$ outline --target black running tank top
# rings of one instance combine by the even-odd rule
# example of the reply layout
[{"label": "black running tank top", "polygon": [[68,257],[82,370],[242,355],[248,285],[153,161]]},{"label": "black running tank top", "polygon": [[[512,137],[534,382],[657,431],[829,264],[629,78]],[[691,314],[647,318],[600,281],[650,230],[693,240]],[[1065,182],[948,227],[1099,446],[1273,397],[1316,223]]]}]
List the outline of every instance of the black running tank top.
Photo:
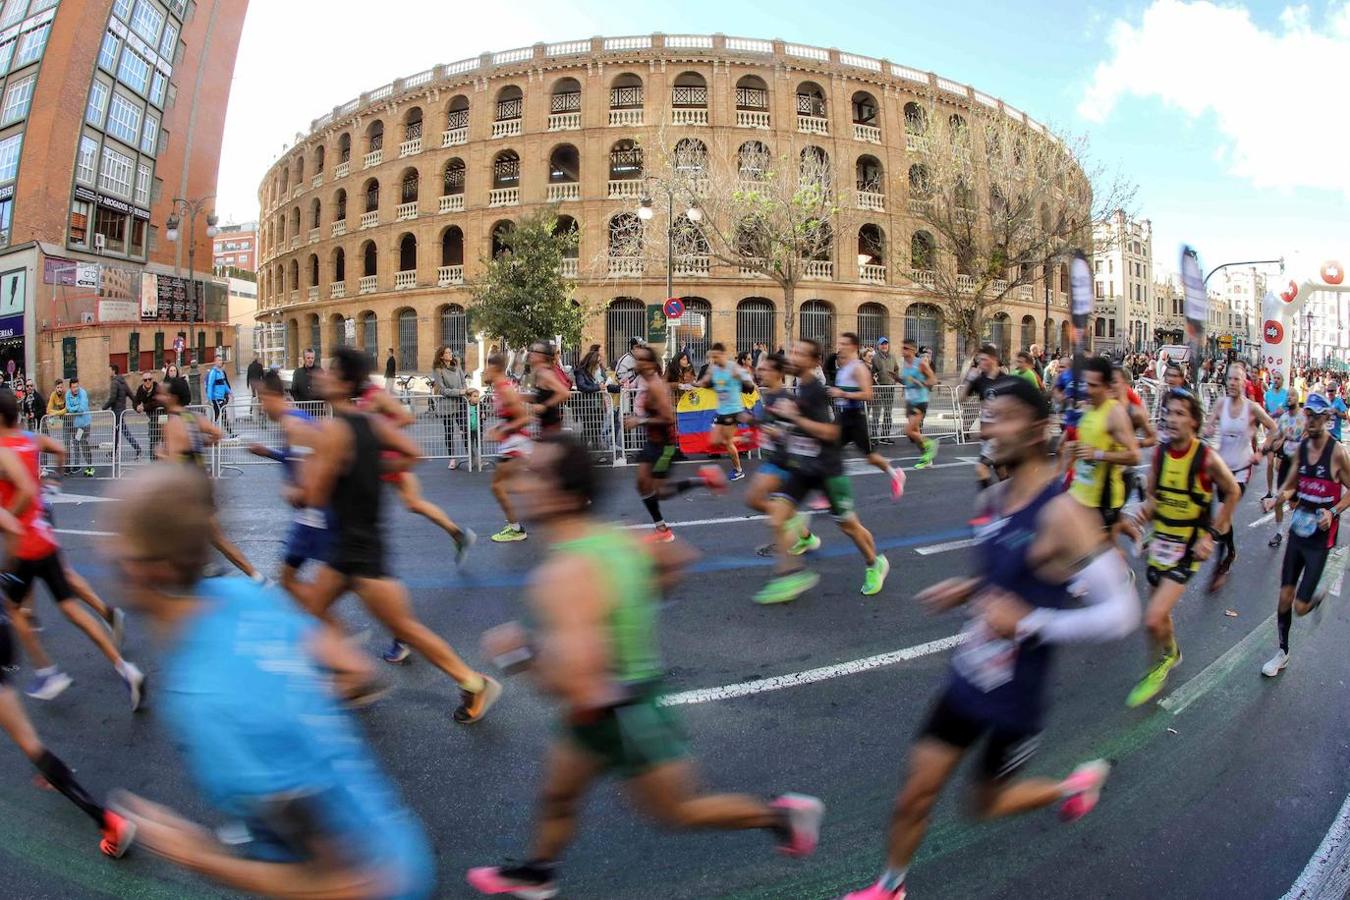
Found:
[{"label": "black running tank top", "polygon": [[381,491],[381,471],[380,444],[365,413],[340,412],[334,415],[345,422],[352,434],[351,458],[338,476],[332,492],[331,507],[336,524],[340,545],[379,544],[379,532]]}]

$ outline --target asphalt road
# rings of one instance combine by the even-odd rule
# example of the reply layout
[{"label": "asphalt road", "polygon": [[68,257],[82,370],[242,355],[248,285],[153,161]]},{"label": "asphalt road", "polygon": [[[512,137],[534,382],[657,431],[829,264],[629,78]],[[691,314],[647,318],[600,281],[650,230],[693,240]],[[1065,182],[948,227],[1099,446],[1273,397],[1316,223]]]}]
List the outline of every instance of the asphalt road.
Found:
[{"label": "asphalt road", "polygon": [[[662,633],[672,692],[698,692],[680,709],[708,785],[768,795],[787,789],[817,794],[829,805],[819,853],[805,862],[781,859],[762,833],[670,835],[646,824],[627,807],[616,783],[603,784],[585,806],[580,837],[563,864],[565,896],[601,898],[828,898],[871,880],[879,870],[884,829],[908,746],[943,680],[947,653],[926,648],[914,658],[769,691],[715,690],[922,646],[958,633],[959,614],[930,617],[911,599],[918,589],[970,567],[966,522],[973,496],[972,447],[946,447],[932,471],[912,472],[903,502],[891,503],[884,478],[870,472],[854,479],[860,514],[892,561],[890,580],[880,597],[861,597],[862,562],[828,520],[818,522],[826,546],[809,563],[825,576],[816,592],[786,607],[760,608],[749,601],[771,565],[754,550],[768,540],[763,521],[744,520],[740,484],[725,499],[694,492],[667,504],[667,519],[704,555],[665,611]],[[1274,648],[1274,606],[1281,552],[1265,547],[1271,526],[1247,527],[1260,516],[1257,489],[1238,513],[1239,557],[1229,587],[1213,598],[1194,585],[1176,611],[1184,659],[1167,688],[1168,703],[1127,711],[1122,700],[1147,664],[1144,636],[1059,654],[1049,727],[1030,773],[1061,774],[1083,759],[1104,755],[1118,764],[1096,813],[1066,827],[1049,811],[990,824],[964,817],[960,781],[946,793],[910,877],[911,897],[1278,898],[1288,890],[1323,839],[1350,789],[1350,713],[1343,698],[1350,673],[1350,611],[1334,596],[1321,619],[1295,622],[1292,664],[1277,680],[1263,679],[1258,669]],[[453,725],[454,687],[421,661],[390,672],[397,693],[361,717],[372,744],[433,837],[444,897],[465,897],[464,869],[523,854],[544,750],[553,728],[549,704],[514,681],[491,717],[471,729]],[[48,608],[44,640],[77,683],[54,703],[26,702],[43,737],[97,794],[121,786],[213,822],[155,720],[156,643],[133,615],[126,651],[151,677],[148,710],[130,715],[121,684],[88,643]],[[545,549],[539,539],[499,547],[485,539],[502,524],[483,475],[448,471],[428,461],[419,471],[430,496],[484,537],[461,572],[453,570],[449,541],[430,524],[390,505],[395,564],[425,621],[474,662],[481,631],[519,615],[520,586]],[[0,848],[9,896],[189,898],[225,894],[143,853],[112,862],[99,856],[89,823],[58,796],[34,789],[22,755],[5,743],[9,777],[0,781]],[[276,569],[286,516],[277,498],[277,470],[266,464],[219,483],[225,527],[257,564]],[[114,603],[120,588],[96,546],[104,481],[71,479],[57,519],[72,562]],[[622,525],[646,522],[629,469],[617,469],[602,508]],[[356,629],[370,623],[354,600],[346,600],[343,613]],[[375,627],[366,642],[374,654],[385,636]],[[899,444],[892,452],[912,466],[913,451]],[[171,527],[172,498],[165,498],[165,527]]]}]

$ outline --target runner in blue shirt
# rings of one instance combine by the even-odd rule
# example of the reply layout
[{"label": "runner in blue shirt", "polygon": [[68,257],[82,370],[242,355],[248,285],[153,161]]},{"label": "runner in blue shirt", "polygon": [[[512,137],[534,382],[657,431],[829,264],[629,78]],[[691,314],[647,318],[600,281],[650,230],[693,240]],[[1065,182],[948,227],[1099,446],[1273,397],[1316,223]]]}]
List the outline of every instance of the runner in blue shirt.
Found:
[{"label": "runner in blue shirt", "polygon": [[[1285,386],[1283,373],[1275,370],[1272,374],[1272,385],[1264,391],[1264,405],[1266,413],[1277,420],[1285,412],[1288,401],[1289,393]],[[1271,499],[1273,495],[1277,467],[1279,462],[1278,455],[1270,455],[1267,459],[1267,491],[1262,499]]]},{"label": "runner in blue shirt", "polygon": [[[323,669],[349,670],[354,652],[276,591],[237,577],[197,580],[209,553],[213,507],[208,479],[190,467],[154,467],[130,480],[112,517],[122,541],[115,558],[137,605],[169,639],[163,669],[163,716],[198,788],[211,805],[236,820],[241,841],[226,845],[210,831],[155,803],[124,794],[115,804],[137,827],[140,846],[235,889],[264,895],[420,898],[432,896],[435,872],[430,847],[421,826],[380,769],[350,717],[340,709]],[[175,498],[174,528],[163,529],[163,497]]]},{"label": "runner in blue shirt", "polygon": [[749,373],[733,362],[727,362],[725,346],[721,343],[714,343],[708,353],[709,364],[703,377],[699,382],[700,387],[711,386],[717,397],[716,413],[710,435],[710,446],[714,452],[725,447],[733,469],[728,481],[735,481],[744,477],[741,461],[735,443],[737,425],[746,412],[742,398],[743,388],[753,389],[754,383]]}]

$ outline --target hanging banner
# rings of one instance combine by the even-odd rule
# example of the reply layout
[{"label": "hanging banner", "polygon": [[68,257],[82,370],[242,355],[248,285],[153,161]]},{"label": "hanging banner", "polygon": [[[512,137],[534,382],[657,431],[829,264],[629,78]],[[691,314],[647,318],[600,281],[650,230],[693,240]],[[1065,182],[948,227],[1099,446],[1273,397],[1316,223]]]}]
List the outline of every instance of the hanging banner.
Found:
[{"label": "hanging banner", "polygon": [[1184,295],[1184,312],[1186,319],[1187,340],[1192,349],[1193,371],[1191,380],[1198,386],[1201,356],[1208,311],[1208,300],[1197,252],[1187,244],[1181,247],[1180,266],[1180,274]]},{"label": "hanging banner", "polygon": [[[691,390],[681,391],[677,402],[676,413],[679,449],[686,454],[707,454],[711,452],[709,433],[716,417],[717,400],[715,392],[708,388],[696,388]],[[737,427],[735,439],[737,450],[744,451],[757,447],[758,430],[749,424],[742,424]],[[761,403],[758,391],[741,395],[744,409],[758,417]]]},{"label": "hanging banner", "polygon": [[25,308],[26,288],[26,269],[21,268],[0,274],[0,316],[9,316],[23,313]]},{"label": "hanging banner", "polygon": [[650,344],[666,342],[668,328],[667,317],[661,304],[648,304],[646,308],[647,314],[646,342]]},{"label": "hanging banner", "polygon": [[1094,307],[1094,296],[1091,266],[1082,250],[1075,250],[1070,263],[1070,308],[1072,331],[1072,408],[1077,409],[1082,389],[1082,368],[1083,346],[1089,317]]}]

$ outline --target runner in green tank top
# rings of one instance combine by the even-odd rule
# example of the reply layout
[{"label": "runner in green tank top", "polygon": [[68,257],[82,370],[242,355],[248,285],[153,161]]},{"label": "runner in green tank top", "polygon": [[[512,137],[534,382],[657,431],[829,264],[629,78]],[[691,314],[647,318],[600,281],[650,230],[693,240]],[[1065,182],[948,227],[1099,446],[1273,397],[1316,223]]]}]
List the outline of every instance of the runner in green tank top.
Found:
[{"label": "runner in green tank top", "polygon": [[803,857],[814,850],[824,809],[819,799],[787,793],[769,802],[744,794],[699,795],[679,720],[661,698],[662,663],[656,621],[662,594],[692,554],[683,543],[645,543],[622,530],[595,522],[590,516],[600,483],[586,448],[564,433],[538,440],[526,468],[513,479],[512,489],[526,518],[544,532],[552,548],[551,557],[534,573],[528,599],[539,624],[532,641],[518,624],[502,625],[484,635],[484,650],[507,672],[532,669],[541,688],[556,697],[562,707],[562,728],[551,749],[531,848],[524,864],[470,869],[466,880],[482,894],[549,899],[557,894],[555,864],[575,833],[577,810],[590,784],[610,771],[630,781],[637,804],[656,820],[675,828],[762,829],[772,832],[782,852]]}]

